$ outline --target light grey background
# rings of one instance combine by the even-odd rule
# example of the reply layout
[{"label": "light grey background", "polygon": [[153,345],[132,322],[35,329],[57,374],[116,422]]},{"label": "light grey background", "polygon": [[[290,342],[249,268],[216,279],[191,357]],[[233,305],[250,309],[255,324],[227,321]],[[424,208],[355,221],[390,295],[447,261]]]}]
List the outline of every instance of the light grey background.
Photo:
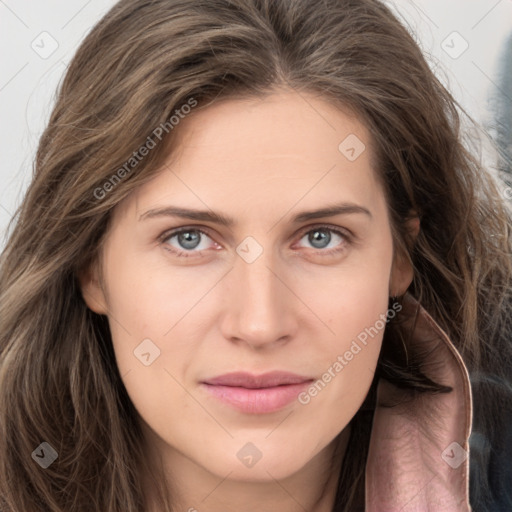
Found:
[{"label": "light grey background", "polygon": [[[32,163],[40,136],[50,113],[55,90],[78,45],[92,27],[115,2],[111,0],[48,0],[35,2],[27,0],[0,0],[0,46],[3,50],[0,56],[0,149],[1,153],[0,182],[0,250],[4,243],[4,236],[7,224],[21,200],[32,173]],[[471,116],[484,125],[492,117],[487,105],[490,95],[500,94],[512,102],[498,80],[498,61],[507,37],[512,33],[512,0],[388,0],[387,4],[391,6],[416,37],[434,70]],[[495,164],[494,156],[489,148],[484,148],[486,161],[490,168]]]}]

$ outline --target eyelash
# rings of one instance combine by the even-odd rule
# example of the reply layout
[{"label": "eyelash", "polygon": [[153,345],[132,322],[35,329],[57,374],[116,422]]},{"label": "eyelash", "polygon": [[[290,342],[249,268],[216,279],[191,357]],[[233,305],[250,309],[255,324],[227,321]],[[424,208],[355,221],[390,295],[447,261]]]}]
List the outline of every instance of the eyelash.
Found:
[{"label": "eyelash", "polygon": [[[322,230],[329,231],[338,235],[346,241],[337,248],[327,250],[319,249],[315,250],[323,256],[328,256],[345,251],[346,249],[346,244],[350,245],[353,240],[353,235],[329,225],[317,225],[312,227],[308,227],[303,231],[300,234],[299,240],[309,233],[316,230]],[[164,242],[184,232],[189,232],[193,231],[198,232],[211,238],[208,232],[203,229],[191,226],[184,227],[162,233],[158,238],[159,242],[164,245],[164,249],[179,257],[197,257],[194,253],[199,253],[202,251],[183,251],[167,247]]]}]

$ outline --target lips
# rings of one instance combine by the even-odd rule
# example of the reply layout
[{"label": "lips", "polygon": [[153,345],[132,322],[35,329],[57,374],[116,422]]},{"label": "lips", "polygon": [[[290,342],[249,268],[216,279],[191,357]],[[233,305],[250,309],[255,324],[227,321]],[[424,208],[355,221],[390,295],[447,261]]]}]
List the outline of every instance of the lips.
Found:
[{"label": "lips", "polygon": [[314,380],[312,378],[282,371],[276,371],[258,375],[242,372],[235,372],[208,379],[201,383],[202,388],[211,396],[212,395],[220,401],[246,413],[260,414],[274,412],[281,409],[295,400],[300,392]]}]

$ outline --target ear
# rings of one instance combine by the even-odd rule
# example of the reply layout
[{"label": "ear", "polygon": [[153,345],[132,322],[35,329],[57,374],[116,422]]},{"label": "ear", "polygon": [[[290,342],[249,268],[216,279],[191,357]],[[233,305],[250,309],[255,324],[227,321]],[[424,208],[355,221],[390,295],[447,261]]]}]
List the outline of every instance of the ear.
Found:
[{"label": "ear", "polygon": [[83,269],[77,272],[77,276],[84,301],[91,310],[99,314],[106,315],[108,311],[107,303],[104,291],[101,285],[99,271],[97,262],[95,261]]},{"label": "ear", "polygon": [[[414,275],[413,268],[406,255],[401,248],[397,248],[391,270],[390,285],[390,296],[400,296],[404,294],[412,282]],[[420,230],[420,220],[416,213],[412,212],[405,224],[409,242],[413,244]]]}]

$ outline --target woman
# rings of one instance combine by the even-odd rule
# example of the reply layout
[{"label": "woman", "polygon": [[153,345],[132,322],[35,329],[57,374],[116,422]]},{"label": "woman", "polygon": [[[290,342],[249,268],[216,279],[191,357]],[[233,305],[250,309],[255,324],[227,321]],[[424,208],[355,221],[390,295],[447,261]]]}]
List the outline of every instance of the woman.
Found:
[{"label": "woman", "polygon": [[435,78],[410,35],[383,4],[374,0],[323,1],[255,0],[164,1],[122,0],[93,28],[71,61],[37,154],[35,172],[1,261],[0,485],[3,510],[30,511],[297,510],[330,511],[508,510],[511,506],[508,425],[512,412],[510,385],[511,272],[510,217],[496,184],[461,144],[456,103]]}]

